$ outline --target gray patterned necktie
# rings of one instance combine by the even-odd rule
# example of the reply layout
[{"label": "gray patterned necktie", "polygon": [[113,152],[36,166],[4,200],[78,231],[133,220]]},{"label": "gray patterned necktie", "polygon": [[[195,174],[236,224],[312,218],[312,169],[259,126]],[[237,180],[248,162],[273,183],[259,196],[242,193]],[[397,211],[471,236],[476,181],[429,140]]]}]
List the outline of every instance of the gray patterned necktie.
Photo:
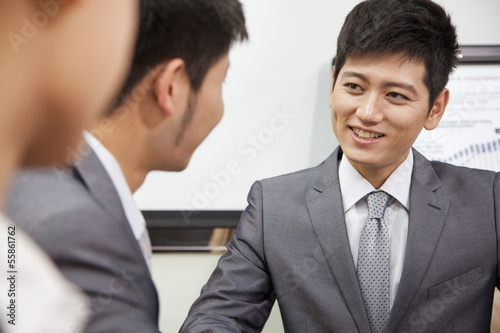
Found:
[{"label": "gray patterned necktie", "polygon": [[389,195],[382,191],[377,191],[369,194],[367,199],[368,203],[369,213],[368,220],[363,229],[361,235],[359,247],[357,269],[357,274],[371,327],[373,333],[383,332],[388,320],[390,311],[389,284],[389,239],[387,227],[383,219],[384,214],[389,200]]}]

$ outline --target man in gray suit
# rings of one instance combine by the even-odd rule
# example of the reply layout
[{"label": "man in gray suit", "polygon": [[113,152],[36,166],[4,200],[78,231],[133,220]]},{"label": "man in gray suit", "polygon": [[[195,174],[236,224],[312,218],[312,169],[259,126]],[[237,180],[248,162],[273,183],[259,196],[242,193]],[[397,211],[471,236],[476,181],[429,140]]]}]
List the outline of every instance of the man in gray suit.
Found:
[{"label": "man in gray suit", "polygon": [[244,16],[239,0],[141,0],[140,32],[129,77],[114,107],[87,132],[77,151],[70,150],[67,161],[77,160],[75,167],[58,166],[51,170],[40,171],[24,170],[16,177],[7,204],[7,211],[47,252],[69,280],[79,286],[90,296],[92,303],[92,317],[86,332],[158,332],[158,298],[149,268],[151,250],[144,219],[133,200],[132,194],[142,183],[148,172],[153,170],[178,171],[186,167],[194,151],[220,120],[223,112],[222,85],[229,65],[228,54],[232,42],[247,39]]},{"label": "man in gray suit", "polygon": [[339,36],[330,99],[333,129],[341,145],[327,160],[317,167],[288,175],[255,182],[248,197],[249,205],[243,214],[233,240],[192,309],[180,332],[261,332],[274,302],[278,301],[286,332],[468,332],[489,332],[493,293],[498,280],[498,219],[500,215],[500,176],[492,172],[470,169],[429,161],[411,147],[422,129],[432,130],[437,126],[447,105],[450,93],[445,87],[450,73],[457,62],[458,47],[455,29],[443,8],[428,0],[369,0],[358,4],[348,16]]}]

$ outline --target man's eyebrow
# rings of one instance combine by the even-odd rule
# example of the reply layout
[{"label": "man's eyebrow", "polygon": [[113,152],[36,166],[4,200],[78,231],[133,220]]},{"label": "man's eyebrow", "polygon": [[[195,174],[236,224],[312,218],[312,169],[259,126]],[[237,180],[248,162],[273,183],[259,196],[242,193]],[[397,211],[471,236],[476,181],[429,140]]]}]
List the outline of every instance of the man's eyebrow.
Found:
[{"label": "man's eyebrow", "polygon": [[356,72],[352,72],[348,71],[343,73],[342,78],[351,77],[355,77],[360,79],[366,82],[368,82],[369,81],[365,75]]},{"label": "man's eyebrow", "polygon": [[385,87],[397,87],[408,91],[412,93],[417,96],[419,96],[419,95],[416,89],[413,85],[409,84],[402,83],[398,82],[387,82],[382,85]]},{"label": "man's eyebrow", "polygon": [[[391,82],[385,82],[382,86],[386,88],[389,87],[397,87],[408,91],[414,94],[415,95],[419,96],[419,95],[416,88],[412,85],[399,82],[395,82],[389,81]],[[359,78],[360,79],[365,82],[369,82],[369,79],[364,75],[360,73],[349,71],[343,73],[342,78],[351,77]]]}]

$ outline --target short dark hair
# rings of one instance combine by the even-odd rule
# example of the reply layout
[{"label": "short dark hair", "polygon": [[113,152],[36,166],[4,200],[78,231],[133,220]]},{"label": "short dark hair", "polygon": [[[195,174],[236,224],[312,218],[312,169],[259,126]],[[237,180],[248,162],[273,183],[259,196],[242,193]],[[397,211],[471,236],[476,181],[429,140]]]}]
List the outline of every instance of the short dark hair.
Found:
[{"label": "short dark hair", "polygon": [[223,56],[228,52],[232,43],[236,41],[242,41],[248,38],[242,6],[239,0],[140,0],[140,16],[139,33],[133,60],[129,75],[121,92],[113,107],[120,105],[127,97],[141,80],[145,78],[149,71],[166,60],[180,58],[184,60],[192,88],[195,92],[199,90],[210,68]]},{"label": "short dark hair", "polygon": [[429,91],[429,107],[431,108],[441,91],[446,87],[451,73],[458,63],[459,49],[455,27],[451,22],[451,18],[442,7],[430,0],[366,0],[357,5],[348,15],[343,26],[338,38],[335,65],[335,78],[337,78],[348,57],[352,56],[387,55],[401,55],[405,59],[420,61],[425,65],[426,71],[424,82]]}]

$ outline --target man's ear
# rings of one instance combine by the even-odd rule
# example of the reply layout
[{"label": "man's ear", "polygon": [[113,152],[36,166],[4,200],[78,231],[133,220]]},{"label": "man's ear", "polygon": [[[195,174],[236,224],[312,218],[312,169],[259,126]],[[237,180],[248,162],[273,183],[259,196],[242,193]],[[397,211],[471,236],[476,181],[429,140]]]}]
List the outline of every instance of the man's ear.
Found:
[{"label": "man's ear", "polygon": [[331,109],[332,108],[333,102],[333,94],[335,79],[335,66],[333,66],[332,73],[332,77],[330,89],[329,101],[329,105]]},{"label": "man's ear", "polygon": [[155,93],[158,105],[166,116],[171,116],[176,111],[176,107],[179,107],[176,102],[181,95],[188,95],[190,91],[183,91],[189,88],[189,81],[186,76],[185,69],[185,62],[181,59],[174,59],[167,62],[160,74],[158,79]]},{"label": "man's ear", "polygon": [[436,128],[444,114],[446,108],[449,101],[450,93],[446,87],[439,95],[433,105],[429,113],[424,126],[425,130],[432,130]]}]

